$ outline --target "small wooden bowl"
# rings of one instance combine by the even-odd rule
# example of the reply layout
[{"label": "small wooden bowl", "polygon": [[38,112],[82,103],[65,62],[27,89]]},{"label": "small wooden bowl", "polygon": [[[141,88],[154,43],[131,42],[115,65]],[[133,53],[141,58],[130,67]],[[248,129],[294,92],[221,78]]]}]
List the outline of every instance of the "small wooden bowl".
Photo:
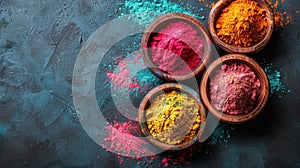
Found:
[{"label": "small wooden bowl", "polygon": [[[193,17],[185,14],[179,13],[172,13],[166,14],[161,16],[152,22],[143,34],[141,42],[142,57],[145,63],[152,73],[163,80],[168,81],[180,81],[187,80],[193,77],[197,76],[203,72],[205,65],[209,62],[211,53],[211,46],[212,44],[208,32],[204,26],[200,21]],[[152,60],[152,53],[151,48],[149,43],[154,35],[171,23],[180,21],[183,21],[189,24],[196,30],[199,32],[199,35],[203,41],[204,49],[202,63],[200,64],[189,73],[180,75],[172,75],[165,72],[156,66]]]},{"label": "small wooden bowl", "polygon": [[215,43],[221,48],[226,51],[230,53],[255,53],[259,51],[265,47],[270,39],[273,32],[274,26],[274,18],[272,9],[268,3],[264,0],[255,0],[259,5],[261,7],[265,9],[266,9],[267,13],[266,14],[268,25],[267,33],[265,37],[258,43],[250,47],[239,47],[227,44],[220,39],[217,35],[215,27],[217,19],[218,19],[223,9],[225,8],[235,0],[219,0],[210,11],[208,22],[209,24],[209,30],[212,37]]},{"label": "small wooden bowl", "polygon": [[[215,116],[224,122],[234,124],[239,123],[243,123],[255,117],[262,111],[266,104],[268,99],[269,93],[269,82],[267,77],[264,71],[258,63],[253,59],[247,56],[240,54],[228,54],[216,60],[208,67],[206,72],[205,72],[201,81],[200,90],[201,97],[206,108]],[[222,113],[223,112],[217,110],[210,102],[209,97],[209,90],[210,76],[211,78],[216,69],[221,68],[221,65],[227,62],[238,62],[246,64],[248,66],[253,70],[260,81],[261,85],[261,91],[257,101],[257,106],[250,112],[246,114],[233,115]]]},{"label": "small wooden bowl", "polygon": [[[197,141],[198,141],[205,127],[206,121],[206,112],[204,107],[200,100],[199,95],[198,93],[197,93],[192,89],[186,86],[180,84],[172,83],[166,83],[168,84],[163,84],[158,86],[153,89],[145,96],[140,104],[138,112],[139,116],[139,124],[143,133],[147,138],[146,139],[155,146],[165,150],[180,150],[188,147],[195,143]],[[191,141],[176,145],[172,145],[164,143],[153,137],[148,130],[146,121],[145,112],[149,107],[151,103],[149,102],[152,100],[157,96],[163,93],[164,93],[176,90],[174,91],[180,91],[192,97],[199,105],[199,111],[201,119],[199,130],[197,134]]]}]

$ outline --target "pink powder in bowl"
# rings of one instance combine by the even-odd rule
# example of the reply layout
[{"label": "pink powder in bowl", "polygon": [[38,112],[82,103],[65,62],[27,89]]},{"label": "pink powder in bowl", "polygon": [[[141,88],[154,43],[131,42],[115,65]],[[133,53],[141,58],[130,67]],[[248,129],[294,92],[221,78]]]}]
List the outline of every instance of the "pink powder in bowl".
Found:
[{"label": "pink powder in bowl", "polygon": [[225,113],[237,115],[251,112],[255,108],[260,92],[261,85],[260,81],[252,69],[246,65],[242,63],[227,63],[222,65],[221,69],[216,70],[213,76],[210,80],[209,88],[209,92],[210,100],[216,109]]},{"label": "pink powder in bowl", "polygon": [[152,53],[152,59],[155,64],[163,71],[173,75],[180,75],[189,73],[193,70],[202,62],[201,59],[203,57],[204,47],[203,42],[197,30],[196,30],[189,24],[183,21],[177,21],[179,22],[172,23],[151,38],[150,44]]}]

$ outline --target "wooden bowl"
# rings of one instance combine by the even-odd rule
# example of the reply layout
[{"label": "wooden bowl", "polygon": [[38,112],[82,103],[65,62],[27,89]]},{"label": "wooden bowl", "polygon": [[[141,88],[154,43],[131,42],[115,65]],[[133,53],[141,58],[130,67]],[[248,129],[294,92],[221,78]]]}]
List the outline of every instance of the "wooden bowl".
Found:
[{"label": "wooden bowl", "polygon": [[[262,111],[266,104],[268,99],[269,93],[269,82],[267,77],[264,71],[258,63],[253,59],[247,56],[240,54],[228,54],[214,61],[207,69],[207,70],[203,75],[203,77],[201,81],[200,90],[201,97],[206,108],[215,116],[224,122],[233,124],[238,123],[243,123],[255,117]],[[246,64],[248,66],[253,70],[260,81],[261,85],[260,95],[259,95],[256,106],[251,112],[237,115],[233,115],[222,113],[223,112],[217,110],[210,102],[209,97],[209,87],[210,79],[215,71],[215,70],[220,68],[222,64],[228,62],[238,62]]]},{"label": "wooden bowl", "polygon": [[259,51],[265,47],[270,39],[273,32],[274,26],[274,18],[272,9],[268,3],[264,0],[255,0],[258,4],[261,7],[267,11],[266,15],[267,19],[268,27],[266,35],[260,42],[250,47],[239,47],[227,44],[220,39],[217,35],[215,27],[217,19],[218,19],[223,9],[225,8],[235,0],[219,0],[210,11],[208,22],[209,24],[209,30],[212,37],[212,38],[217,45],[224,50],[230,53],[255,53]]},{"label": "wooden bowl", "polygon": [[[204,26],[200,21],[193,17],[185,14],[179,13],[172,13],[166,14],[161,16],[152,22],[143,34],[141,42],[142,57],[145,63],[151,72],[161,79],[167,81],[180,81],[187,80],[193,77],[197,76],[202,73],[204,69],[210,58],[211,52],[211,46],[212,44],[208,32]],[[196,30],[199,32],[199,35],[203,41],[204,49],[202,60],[202,63],[195,68],[190,73],[178,75],[172,75],[163,71],[159,68],[155,64],[152,60],[152,53],[151,48],[149,43],[154,35],[171,23],[180,21],[183,21],[189,24]]]},{"label": "wooden bowl", "polygon": [[[146,139],[155,146],[165,150],[180,150],[188,147],[195,143],[200,137],[205,127],[206,121],[206,114],[205,109],[199,98],[199,94],[197,93],[192,89],[186,86],[180,84],[172,83],[168,83],[166,84],[160,85],[151,90],[146,96],[145,96],[140,104],[138,112],[139,116],[139,124],[143,133],[147,138]],[[150,100],[152,100],[159,95],[163,93],[164,93],[176,90],[174,91],[180,91],[192,97],[199,105],[199,114],[200,112],[201,121],[199,129],[197,135],[189,142],[185,142],[181,144],[176,145],[172,145],[164,143],[160,141],[151,135],[147,127],[146,119],[145,115],[145,111],[149,108],[150,104]]]}]

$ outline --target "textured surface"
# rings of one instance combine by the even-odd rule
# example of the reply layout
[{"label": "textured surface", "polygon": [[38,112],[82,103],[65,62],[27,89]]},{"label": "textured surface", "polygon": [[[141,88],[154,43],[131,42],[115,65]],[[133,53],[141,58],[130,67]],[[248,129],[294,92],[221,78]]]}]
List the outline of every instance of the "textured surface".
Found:
[{"label": "textured surface", "polygon": [[[45,167],[49,168],[60,167],[139,167],[136,161],[129,160],[121,166],[116,156],[107,152],[91,140],[81,127],[72,104],[71,89],[71,83],[72,73],[76,57],[87,38],[99,27],[115,17],[117,6],[115,0],[67,0],[63,1],[51,0],[44,1],[36,0],[0,0],[0,167]],[[270,98],[266,108],[258,118],[244,125],[235,126],[236,130],[233,134],[227,149],[214,152],[211,156],[195,158],[191,167],[205,166],[218,167],[300,167],[300,147],[299,143],[300,137],[299,133],[300,127],[300,87],[299,83],[300,75],[300,31],[299,14],[293,13],[294,24],[287,25],[284,29],[274,32],[271,42],[262,52],[258,53],[257,59],[263,57],[268,61],[273,63],[278,69],[282,68],[281,75],[287,78],[283,85],[292,92],[281,93],[282,97],[274,96]],[[108,78],[101,68],[96,80],[100,82],[97,93],[101,93],[98,98],[102,110],[107,111],[114,110],[109,93],[101,84]],[[293,1],[292,6],[282,5],[282,10],[295,11],[300,8],[300,1]],[[195,1],[185,1],[184,3],[193,5],[194,2],[197,9],[205,5]],[[209,9],[202,10],[203,16],[208,16]],[[124,39],[123,44],[129,44],[131,39]],[[115,53],[123,52],[116,49]],[[207,24],[205,19],[203,23]]]}]

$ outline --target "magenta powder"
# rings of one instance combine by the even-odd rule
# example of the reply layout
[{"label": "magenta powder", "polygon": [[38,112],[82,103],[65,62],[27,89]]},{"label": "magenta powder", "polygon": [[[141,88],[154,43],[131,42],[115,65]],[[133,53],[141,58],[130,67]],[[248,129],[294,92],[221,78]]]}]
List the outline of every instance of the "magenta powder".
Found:
[{"label": "magenta powder", "polygon": [[201,59],[203,55],[204,47],[203,42],[199,35],[198,31],[194,29],[191,25],[183,21],[172,23],[158,33],[151,39],[150,44],[152,51],[152,60],[161,70],[173,75],[186,74],[193,70],[201,63]]},{"label": "magenta powder", "polygon": [[222,65],[221,69],[215,71],[210,81],[210,87],[209,91],[210,99],[211,103],[215,106],[216,109],[225,113],[236,115],[246,113],[248,113],[254,109],[256,105],[258,97],[260,93],[260,87],[261,85],[259,80],[254,72],[251,68],[244,64],[240,63],[229,63]]}]

